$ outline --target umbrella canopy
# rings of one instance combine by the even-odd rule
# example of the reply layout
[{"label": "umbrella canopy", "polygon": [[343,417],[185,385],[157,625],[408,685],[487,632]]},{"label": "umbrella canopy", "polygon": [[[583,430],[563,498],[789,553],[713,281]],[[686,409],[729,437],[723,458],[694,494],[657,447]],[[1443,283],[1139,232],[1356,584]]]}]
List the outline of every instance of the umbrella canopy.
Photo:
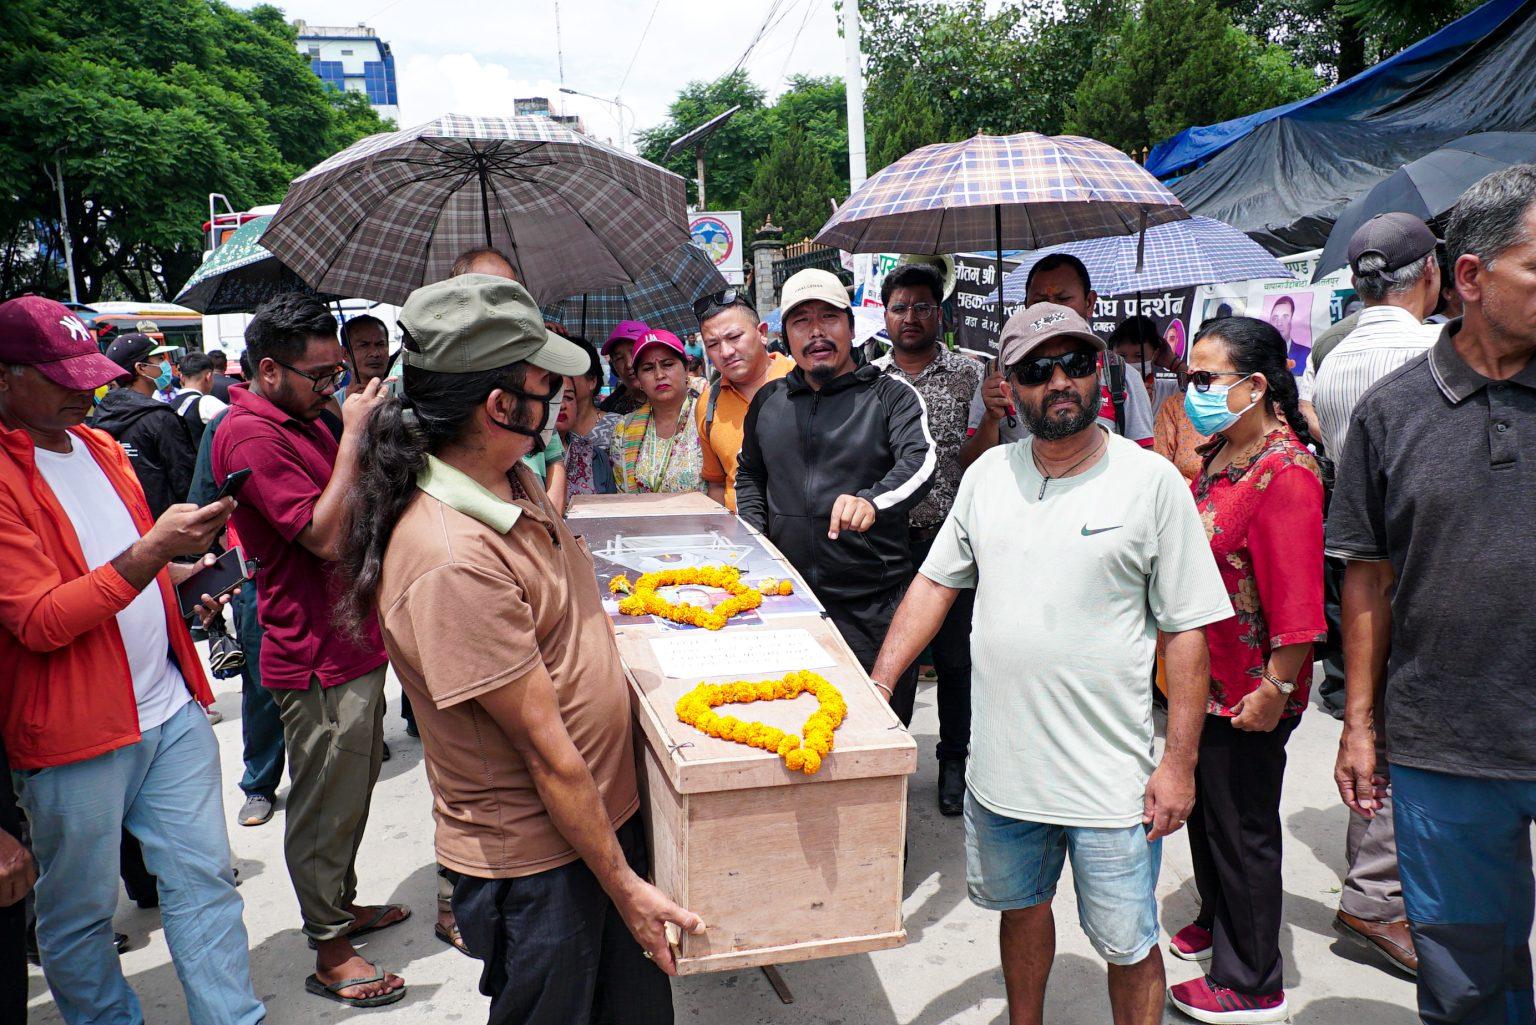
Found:
[{"label": "umbrella canopy", "polygon": [[1315,282],[1347,264],[1348,240],[1360,226],[1379,213],[1405,212],[1430,222],[1450,212],[1466,189],[1488,174],[1516,164],[1536,161],[1536,133],[1516,132],[1486,132],[1459,137],[1419,159],[1406,164],[1347,205],[1333,225],[1313,277]]},{"label": "umbrella canopy", "polygon": [[634,320],[683,336],[697,332],[700,326],[692,308],[696,300],[723,290],[728,286],[708,254],[692,243],[684,243],[660,262],[638,275],[634,283],[597,290],[570,297],[544,309],[545,319],[601,344],[621,321]]},{"label": "umbrella canopy", "polygon": [[448,115],[407,130],[370,136],[329,158],[295,180],[260,243],[321,291],[401,304],[416,287],[446,277],[454,260],[467,249],[492,245],[510,256],[520,279],[540,303],[552,303],[586,290],[628,283],[688,239],[684,179],[637,157],[630,156],[542,117],[474,117]]},{"label": "umbrella canopy", "polygon": [[[1137,236],[1116,236],[1078,241],[1022,255],[1020,265],[1003,279],[1003,300],[1009,304],[1023,304],[1028,275],[1034,265],[1051,253],[1067,253],[1079,258],[1086,267],[1095,290],[1104,295],[1121,295],[1139,292],[1159,292],[1203,285],[1258,279],[1291,278],[1291,273],[1270,253],[1240,230],[1210,218],[1193,217],[1148,228],[1143,249]],[[1142,256],[1142,267],[1138,273],[1138,255]],[[986,301],[997,300],[993,291]]]},{"label": "umbrella canopy", "polygon": [[1189,217],[1175,195],[1125,154],[1097,140],[1073,136],[1049,136],[1028,132],[1007,136],[978,135],[964,141],[922,147],[879,171],[839,208],[818,234],[816,241],[852,252],[951,253],[1010,248],[1039,249],[1084,238],[1138,232],[1141,228]]},{"label": "umbrella canopy", "polygon": [[209,255],[175,298],[176,303],[208,315],[248,312],[273,295],[295,291],[310,294],[328,302],[341,297],[317,292],[267,250],[257,244],[272,218],[268,215],[253,218],[243,224]]}]

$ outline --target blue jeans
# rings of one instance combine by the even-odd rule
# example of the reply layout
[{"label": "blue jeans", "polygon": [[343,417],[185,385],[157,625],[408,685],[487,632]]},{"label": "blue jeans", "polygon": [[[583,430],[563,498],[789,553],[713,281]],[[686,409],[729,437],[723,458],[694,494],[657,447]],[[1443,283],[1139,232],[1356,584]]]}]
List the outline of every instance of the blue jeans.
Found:
[{"label": "blue jeans", "polygon": [[258,794],[272,800],[281,781],[285,757],[282,721],[276,704],[270,692],[262,686],[259,665],[263,634],[257,615],[257,598],[254,582],[247,582],[233,599],[239,644],[245,657],[245,665],[242,671],[242,727],[244,772],[238,787],[248,796]]},{"label": "blue jeans", "polygon": [[37,936],[44,972],[62,1016],[71,1025],[142,1025],[144,1018],[137,997],[125,981],[113,943],[112,915],[116,907],[120,831],[125,827],[141,841],[147,866],[158,879],[163,926],[194,1025],[256,1025],[266,1014],[252,989],[242,900],[235,888],[223,811],[217,743],[202,708],[190,699],[169,721],[144,733],[140,742],[82,762],[17,773],[20,802],[31,824],[34,850],[40,872],[36,888]]},{"label": "blue jeans", "polygon": [[1474,1025],[1527,1025],[1536,1019],[1529,948],[1536,897],[1529,832],[1536,817],[1536,782],[1465,777],[1392,765],[1392,776],[1399,863],[1406,908],[1419,960],[1418,997],[1421,1020],[1428,1025],[1456,1022]]},{"label": "blue jeans", "polygon": [[1142,824],[1117,828],[1079,827],[1014,819],[986,809],[968,790],[965,800],[967,890],[973,903],[993,911],[1023,910],[1052,900],[1067,856],[1072,861],[1080,924],[1097,952],[1111,965],[1134,965],[1145,959],[1158,943],[1156,887],[1160,869],[1161,840],[1149,843]]}]

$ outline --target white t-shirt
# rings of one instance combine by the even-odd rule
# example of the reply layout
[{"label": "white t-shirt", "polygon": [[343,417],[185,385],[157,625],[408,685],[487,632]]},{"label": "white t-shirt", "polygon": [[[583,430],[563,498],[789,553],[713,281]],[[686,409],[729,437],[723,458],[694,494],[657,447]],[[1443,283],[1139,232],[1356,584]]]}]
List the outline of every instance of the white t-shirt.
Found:
[{"label": "white t-shirt", "polygon": [[1145,782],[1153,769],[1152,677],[1157,630],[1184,632],[1234,615],[1190,490],[1172,463],[1120,437],[1109,436],[1106,454],[1086,473],[1046,483],[1033,464],[1031,439],[990,449],[970,467],[921,572],[942,586],[977,589],[972,632],[972,733],[967,781],[972,794],[989,810],[1017,819],[1075,826],[1121,828],[1141,822]]},{"label": "white t-shirt", "polygon": [[[93,570],[117,557],[141,538],[129,512],[99,465],[84,446],[71,438],[72,451],[66,455],[39,448],[34,449],[37,467],[54,493],[77,535],[88,569]],[[171,656],[164,607],[158,587],[152,583],[116,616],[135,691],[141,733],[162,725],[192,697]]]}]

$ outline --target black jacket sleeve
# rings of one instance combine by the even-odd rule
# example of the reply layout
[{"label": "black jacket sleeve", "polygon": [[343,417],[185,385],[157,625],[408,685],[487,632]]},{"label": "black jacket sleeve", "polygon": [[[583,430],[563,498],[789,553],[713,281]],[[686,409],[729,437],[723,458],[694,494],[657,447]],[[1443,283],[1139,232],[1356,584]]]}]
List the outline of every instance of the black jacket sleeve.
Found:
[{"label": "black jacket sleeve", "polygon": [[757,432],[757,424],[759,413],[767,396],[774,388],[771,384],[760,389],[750,405],[743,426],[743,444],[738,456],[735,485],[736,512],[739,517],[755,529],[766,534],[768,530],[766,469]]},{"label": "black jacket sleeve", "polygon": [[198,454],[183,420],[168,406],[169,415],[158,414],[155,436],[170,498],[173,503],[187,502]]},{"label": "black jacket sleeve", "polygon": [[890,515],[906,516],[931,489],[937,465],[937,451],[929,431],[924,403],[915,388],[897,379],[887,376],[882,379],[882,388],[879,398],[885,408],[889,446],[895,457],[895,463],[887,474],[871,487],[857,492],[858,496],[874,504],[878,518]]}]

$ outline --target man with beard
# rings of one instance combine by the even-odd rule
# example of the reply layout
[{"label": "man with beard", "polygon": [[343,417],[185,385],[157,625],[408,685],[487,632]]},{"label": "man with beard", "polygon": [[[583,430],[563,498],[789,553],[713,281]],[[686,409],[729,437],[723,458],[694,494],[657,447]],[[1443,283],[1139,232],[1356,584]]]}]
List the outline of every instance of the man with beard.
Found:
[{"label": "man with beard", "polygon": [[[871,677],[882,690],[936,634],[962,589],[975,587],[973,721],[965,803],[968,889],[972,902],[1000,913],[1002,966],[1012,1022],[1039,1022],[1055,947],[1052,900],[1065,857],[1071,856],[1080,921],[1108,966],[1109,995],[1116,1025],[1151,1025],[1162,1022],[1164,976],[1155,897],[1162,838],[1182,827],[1194,804],[1194,770],[1209,684],[1204,626],[1233,614],[1190,491],[1171,463],[1095,425],[1099,408],[1097,358],[1106,345],[1073,310],[1043,302],[1017,312],[1005,326],[1000,345],[1011,397],[1030,436],[987,451],[963,478],[952,510],[897,613]],[[1150,676],[1158,629],[1168,634],[1169,709],[1165,755],[1154,764]]]},{"label": "man with beard", "polygon": [[[914,566],[922,564],[951,507],[961,476],[960,451],[966,440],[969,403],[984,377],[980,363],[947,349],[941,342],[943,280],[929,264],[908,264],[885,277],[881,288],[887,331],[892,341],[892,351],[874,362],[882,371],[913,386],[923,399],[938,458],[933,489],[911,512],[908,537]],[[960,593],[934,640],[931,653],[937,676],[939,735],[936,753],[939,764],[938,799],[941,815],[958,816],[963,811],[964,777],[970,730],[970,632],[974,592],[968,589]]]},{"label": "man with beard", "polygon": [[[844,285],[830,272],[807,268],[787,280],[782,293],[783,326],[797,368],[760,388],[748,410],[737,470],[737,510],[742,519],[767,535],[806,580],[866,671],[870,669],[912,572],[907,517],[931,488],[937,460],[922,400],[910,385],[871,366],[857,367],[852,354],[853,313]],[[915,667],[904,664],[882,685],[903,722],[910,722],[916,690]]]}]

